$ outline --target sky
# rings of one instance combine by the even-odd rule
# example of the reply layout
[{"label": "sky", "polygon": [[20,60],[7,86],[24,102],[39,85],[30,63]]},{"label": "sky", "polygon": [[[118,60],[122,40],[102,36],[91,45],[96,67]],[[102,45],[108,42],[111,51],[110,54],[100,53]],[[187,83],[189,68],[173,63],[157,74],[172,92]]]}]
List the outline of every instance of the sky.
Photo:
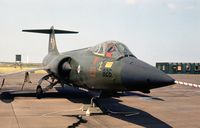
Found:
[{"label": "sky", "polygon": [[156,62],[200,62],[200,0],[0,0],[0,12],[1,18],[0,23],[0,61],[15,62],[15,54],[22,54],[22,61],[38,63],[42,62],[43,57],[47,54],[48,42],[48,35],[41,34],[23,33],[21,29],[40,29],[49,28],[53,25],[57,29],[62,29],[79,31],[79,34],[67,35],[56,35],[58,50],[62,52],[96,45],[108,40],[117,40],[127,45],[133,54],[138,58],[154,66]]}]

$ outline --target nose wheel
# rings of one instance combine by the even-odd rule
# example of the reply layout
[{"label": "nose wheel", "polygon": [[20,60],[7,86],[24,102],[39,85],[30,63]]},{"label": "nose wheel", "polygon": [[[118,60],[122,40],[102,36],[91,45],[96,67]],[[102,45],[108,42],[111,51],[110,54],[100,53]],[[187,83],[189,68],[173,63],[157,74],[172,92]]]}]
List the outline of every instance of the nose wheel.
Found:
[{"label": "nose wheel", "polygon": [[43,96],[44,95],[42,87],[39,85],[38,85],[36,89],[36,97],[37,99],[41,99]]}]

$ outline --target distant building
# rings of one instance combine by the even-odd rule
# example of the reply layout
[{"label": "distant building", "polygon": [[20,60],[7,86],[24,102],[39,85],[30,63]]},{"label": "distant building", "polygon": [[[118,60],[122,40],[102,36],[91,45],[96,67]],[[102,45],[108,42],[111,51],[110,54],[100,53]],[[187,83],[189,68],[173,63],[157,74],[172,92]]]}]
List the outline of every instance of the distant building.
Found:
[{"label": "distant building", "polygon": [[22,64],[21,60],[22,56],[21,54],[16,54],[15,57],[16,55],[15,60],[15,69],[17,66],[21,66],[19,67],[22,68]]},{"label": "distant building", "polygon": [[171,74],[200,74],[200,63],[173,63],[163,62],[165,63],[161,62],[163,63],[158,62],[157,64],[156,62],[156,68],[166,73]]}]

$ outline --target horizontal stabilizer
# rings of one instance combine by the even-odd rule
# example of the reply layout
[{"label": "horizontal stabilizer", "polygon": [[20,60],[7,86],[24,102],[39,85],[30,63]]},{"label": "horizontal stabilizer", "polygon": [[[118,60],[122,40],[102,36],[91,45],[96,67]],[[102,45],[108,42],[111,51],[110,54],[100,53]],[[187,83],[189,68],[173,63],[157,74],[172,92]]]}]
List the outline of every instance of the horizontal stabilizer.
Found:
[{"label": "horizontal stabilizer", "polygon": [[62,30],[54,29],[53,25],[50,29],[36,29],[22,30],[24,32],[31,32],[36,33],[49,34],[49,44],[48,53],[55,54],[53,55],[57,55],[59,54],[56,44],[55,34],[75,34],[79,32],[74,31]]},{"label": "horizontal stabilizer", "polygon": [[59,30],[51,28],[52,29],[38,29],[24,30],[21,31],[25,32],[32,32],[37,33],[50,34],[51,34],[53,30],[55,34],[75,34],[79,32],[73,31],[63,30]]}]

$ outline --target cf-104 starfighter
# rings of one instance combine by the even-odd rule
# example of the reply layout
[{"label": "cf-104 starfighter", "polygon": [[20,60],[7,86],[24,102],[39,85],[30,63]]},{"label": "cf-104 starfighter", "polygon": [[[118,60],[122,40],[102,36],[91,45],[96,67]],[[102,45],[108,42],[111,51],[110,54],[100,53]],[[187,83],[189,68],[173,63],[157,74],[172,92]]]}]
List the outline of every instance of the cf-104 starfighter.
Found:
[{"label": "cf-104 starfighter", "polygon": [[[41,68],[31,70],[31,71],[40,70],[44,70],[48,73],[39,80],[36,90],[36,97],[41,98],[44,92],[58,84],[63,85],[67,85],[75,87],[82,88],[99,92],[103,95],[103,92],[132,91],[140,91],[144,93],[150,93],[150,89],[158,88],[174,84],[174,80],[169,76],[161,71],[150,65],[136,58],[126,46],[120,42],[111,40],[112,41],[107,41],[92,47],[90,47],[62,53],[59,53],[56,45],[55,34],[72,34],[79,33],[74,31],[58,30],[53,28],[53,26],[49,29],[43,29],[23,30],[23,32],[31,32],[38,33],[49,34],[49,39],[48,54],[44,57],[43,62],[43,67]],[[46,88],[42,87],[42,82],[46,80],[50,81],[50,83]],[[6,76],[6,74],[0,76],[2,77]],[[25,71],[26,73],[31,72],[29,71]]]}]

